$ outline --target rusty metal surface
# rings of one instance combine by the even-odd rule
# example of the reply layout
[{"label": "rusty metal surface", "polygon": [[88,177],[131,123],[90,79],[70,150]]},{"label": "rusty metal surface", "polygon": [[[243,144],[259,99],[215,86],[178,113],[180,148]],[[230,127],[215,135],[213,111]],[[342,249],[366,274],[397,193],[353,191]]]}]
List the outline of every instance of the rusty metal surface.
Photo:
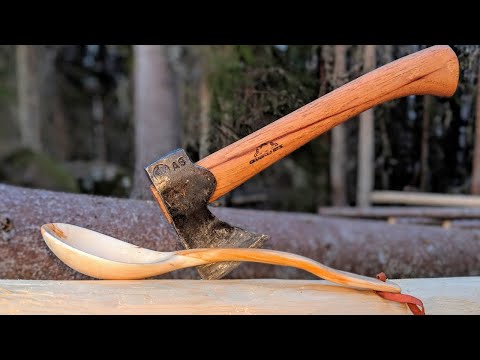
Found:
[{"label": "rusty metal surface", "polygon": [[[434,277],[480,275],[480,236],[479,232],[411,225],[390,225],[384,222],[328,218],[312,214],[283,213],[279,212],[212,208],[213,213],[227,222],[260,233],[264,233],[270,236],[264,247],[291,252],[309,257],[336,268],[370,276],[382,271],[392,278]],[[170,251],[182,248],[173,229],[162,216],[160,210],[154,201],[129,200],[28,189],[0,184],[0,217],[9,217],[9,232],[14,232],[13,236],[0,237],[0,279],[83,279],[88,278],[67,267],[51,253],[42,239],[39,228],[42,224],[52,222],[65,222],[95,230],[144,247],[162,251]],[[314,279],[309,273],[287,267],[244,263],[229,274],[227,278],[259,278]],[[193,269],[184,269],[163,275],[157,278],[170,278],[199,279],[197,271]]]},{"label": "rusty metal surface", "polygon": [[[146,167],[147,173],[159,195],[154,197],[160,202],[160,207],[167,219],[171,219],[172,224],[183,246],[188,249],[194,248],[231,247],[261,247],[269,236],[256,234],[233,226],[215,217],[207,208],[208,202],[216,187],[216,181],[214,175],[208,170],[193,163],[182,148],[170,153]],[[224,262],[200,266],[196,268],[203,279],[220,279],[241,264],[237,262]]]}]

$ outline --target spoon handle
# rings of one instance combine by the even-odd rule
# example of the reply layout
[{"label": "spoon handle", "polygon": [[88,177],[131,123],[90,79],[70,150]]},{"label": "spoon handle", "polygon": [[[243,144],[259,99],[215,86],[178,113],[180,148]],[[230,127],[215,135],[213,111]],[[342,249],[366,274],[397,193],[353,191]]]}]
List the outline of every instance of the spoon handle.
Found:
[{"label": "spoon handle", "polygon": [[177,251],[174,254],[180,262],[187,264],[185,257],[202,261],[202,264],[207,264],[219,262],[230,261],[254,262],[284,266],[290,266],[304,270],[324,279],[339,284],[364,289],[396,293],[400,293],[401,289],[397,284],[390,282],[383,282],[377,279],[334,269],[309,258],[286,252],[273,250],[249,248],[205,248],[203,249],[193,249]]}]

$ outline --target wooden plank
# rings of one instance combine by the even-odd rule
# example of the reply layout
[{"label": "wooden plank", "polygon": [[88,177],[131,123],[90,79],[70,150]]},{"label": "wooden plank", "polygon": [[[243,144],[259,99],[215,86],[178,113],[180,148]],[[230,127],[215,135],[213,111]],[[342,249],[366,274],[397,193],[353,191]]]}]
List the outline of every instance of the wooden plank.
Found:
[{"label": "wooden plank", "polygon": [[480,207],[480,196],[466,195],[461,195],[429,193],[394,191],[374,191],[370,193],[370,198],[372,203],[391,204],[421,205],[430,206],[468,207]]},{"label": "wooden plank", "polygon": [[[321,280],[294,280],[264,279],[260,280],[154,280],[132,281],[97,281],[93,280],[79,281],[0,280],[0,314],[407,314],[411,314],[405,305],[384,300],[371,291],[361,291],[338,286]],[[424,302],[427,314],[480,314],[480,277],[459,277],[455,278],[409,279],[392,280],[401,286],[404,293],[418,297]]]}]

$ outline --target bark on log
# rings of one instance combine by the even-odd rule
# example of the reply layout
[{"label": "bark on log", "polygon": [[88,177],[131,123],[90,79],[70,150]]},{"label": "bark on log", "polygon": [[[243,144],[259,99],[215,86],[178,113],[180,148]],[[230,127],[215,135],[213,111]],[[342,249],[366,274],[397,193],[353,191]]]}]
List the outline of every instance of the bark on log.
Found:
[{"label": "bark on log", "polygon": [[420,207],[397,207],[391,206],[385,207],[378,206],[369,208],[347,207],[321,207],[317,210],[320,215],[331,216],[360,218],[383,219],[391,217],[410,217],[449,219],[480,219],[480,209],[476,208],[458,208]]},{"label": "bark on log", "polygon": [[480,227],[480,221],[477,219],[456,219],[450,221],[450,226],[452,227],[464,229],[468,229],[474,231],[479,231]]},{"label": "bark on log", "polygon": [[[286,213],[222,208],[212,208],[213,212],[224,221],[257,232],[272,236],[265,247],[286,251],[310,257],[335,268],[371,276],[383,270],[391,278],[461,276],[480,275],[480,233],[453,229],[447,230],[424,226],[406,226],[368,221],[323,218],[313,214]],[[87,278],[66,266],[49,251],[42,238],[39,229],[42,224],[50,222],[65,222],[89,228],[141,246],[161,251],[180,249],[174,230],[166,223],[156,202],[72,194],[22,188],[0,184],[0,274],[1,279],[83,279]],[[311,275],[296,269],[268,265],[245,263],[231,273],[229,278],[265,278],[314,279]],[[158,278],[199,278],[195,269],[184,269],[165,275]]]}]

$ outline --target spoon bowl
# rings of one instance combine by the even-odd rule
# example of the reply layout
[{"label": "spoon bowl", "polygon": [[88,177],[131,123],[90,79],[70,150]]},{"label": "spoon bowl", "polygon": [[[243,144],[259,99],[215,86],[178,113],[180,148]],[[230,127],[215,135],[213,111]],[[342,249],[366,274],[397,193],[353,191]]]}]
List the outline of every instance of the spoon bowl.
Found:
[{"label": "spoon bowl", "polygon": [[[54,254],[68,266],[81,273],[95,278],[115,280],[122,279],[142,279],[170,271],[167,260],[173,257],[174,253],[149,250],[91,230],[70,224],[52,223],[41,226],[41,233],[47,245]],[[164,264],[165,270],[161,271]]]}]

